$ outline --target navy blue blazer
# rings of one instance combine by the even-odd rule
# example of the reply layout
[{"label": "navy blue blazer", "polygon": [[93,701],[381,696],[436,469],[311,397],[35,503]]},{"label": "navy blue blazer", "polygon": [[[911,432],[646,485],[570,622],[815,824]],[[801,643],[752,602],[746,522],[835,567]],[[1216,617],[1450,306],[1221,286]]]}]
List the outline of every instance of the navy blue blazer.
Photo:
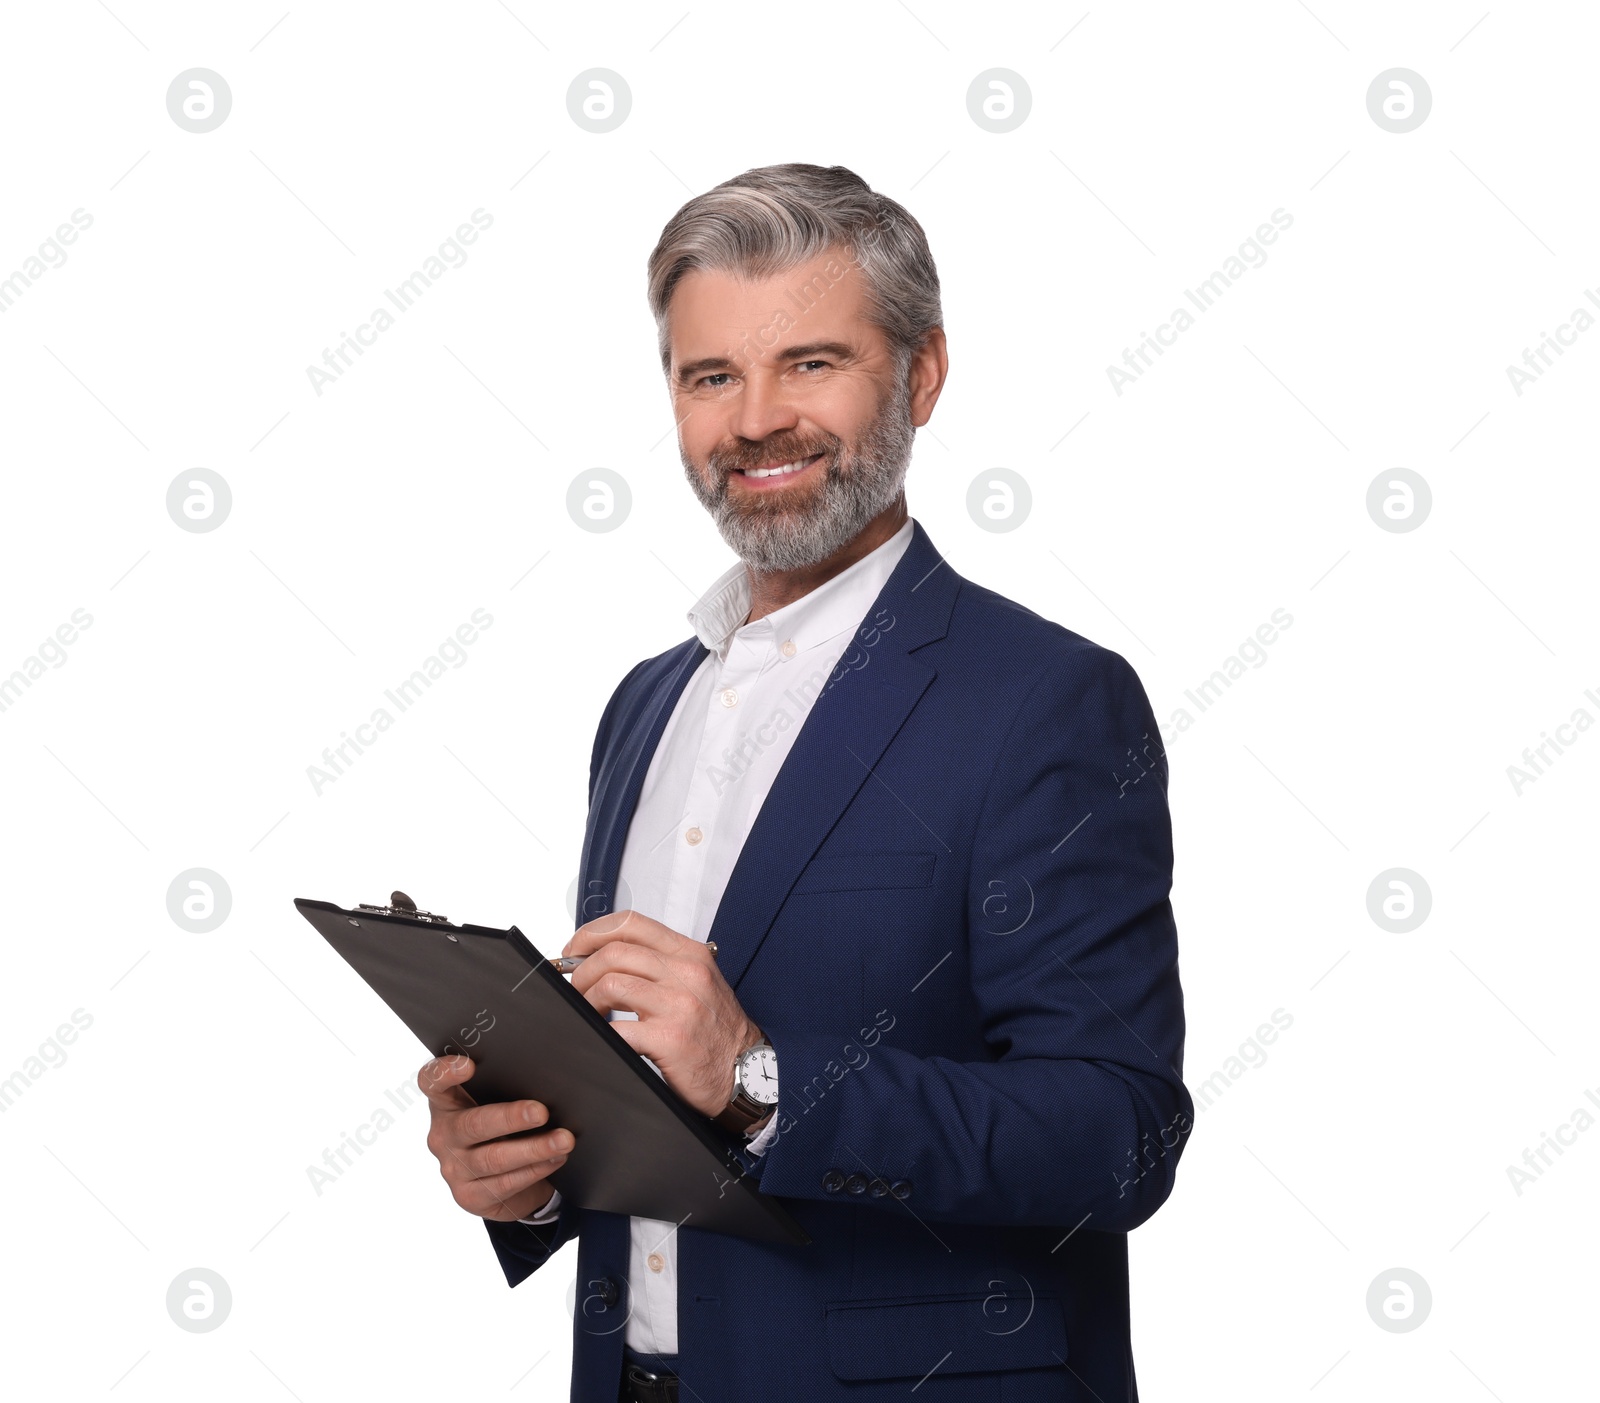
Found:
[{"label": "navy blue blazer", "polygon": [[[1165,755],[1144,688],[1125,658],[955,574],[920,526],[804,723],[739,857],[711,928],[723,974],[777,1051],[780,1131],[764,1156],[745,1156],[747,1171],[811,1233],[809,1246],[768,1245],[684,1226],[678,1230],[679,1365],[686,1403],[756,1403],[772,1399],[903,1401],[913,1384],[929,1403],[1135,1400],[1125,1238],[1169,1196],[1195,1108],[1181,1079],[1184,1021],[1170,889],[1173,864]],[[574,1237],[578,1245],[572,1400],[613,1403],[628,1311],[629,1219],[568,1205],[544,1228],[484,1221],[508,1282],[514,1286]],[[678,696],[707,650],[694,637],[628,672],[602,714],[594,744],[581,890],[612,892],[644,775]]]}]

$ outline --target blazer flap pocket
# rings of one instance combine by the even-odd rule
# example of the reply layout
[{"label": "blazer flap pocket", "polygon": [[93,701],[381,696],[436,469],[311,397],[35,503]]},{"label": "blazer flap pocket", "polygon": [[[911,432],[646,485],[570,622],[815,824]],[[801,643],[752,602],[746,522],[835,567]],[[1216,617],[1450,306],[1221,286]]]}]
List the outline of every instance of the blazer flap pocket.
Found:
[{"label": "blazer flap pocket", "polygon": [[842,1380],[878,1379],[904,1377],[920,1379],[932,1372],[951,1374],[1065,1367],[1068,1352],[1064,1318],[1055,1293],[1038,1293],[1026,1303],[997,1294],[974,1293],[955,1297],[879,1302],[839,1302],[826,1306],[826,1335],[832,1372]]},{"label": "blazer flap pocket", "polygon": [[817,856],[804,868],[792,889],[793,894],[850,890],[903,888],[927,886],[932,882],[935,863],[934,852],[890,852],[844,853]]}]

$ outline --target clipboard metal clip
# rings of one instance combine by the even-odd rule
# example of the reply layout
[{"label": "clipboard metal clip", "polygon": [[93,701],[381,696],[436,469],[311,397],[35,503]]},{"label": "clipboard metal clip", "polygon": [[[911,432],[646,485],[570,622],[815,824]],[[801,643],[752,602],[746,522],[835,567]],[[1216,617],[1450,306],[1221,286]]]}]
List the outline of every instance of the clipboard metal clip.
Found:
[{"label": "clipboard metal clip", "polygon": [[447,925],[451,924],[446,916],[441,915],[418,909],[414,901],[403,892],[395,891],[391,893],[390,904],[383,906],[361,903],[354,909],[370,913],[403,917],[430,924]]}]

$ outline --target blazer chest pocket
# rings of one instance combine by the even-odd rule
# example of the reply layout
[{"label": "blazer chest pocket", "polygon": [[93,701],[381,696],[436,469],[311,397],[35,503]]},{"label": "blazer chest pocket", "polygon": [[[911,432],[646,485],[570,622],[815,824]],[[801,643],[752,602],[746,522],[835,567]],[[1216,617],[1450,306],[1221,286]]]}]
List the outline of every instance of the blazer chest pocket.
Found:
[{"label": "blazer chest pocket", "polygon": [[815,857],[802,871],[791,891],[795,895],[810,893],[913,888],[929,886],[932,882],[936,858],[934,852],[910,852],[901,851],[833,854]]}]

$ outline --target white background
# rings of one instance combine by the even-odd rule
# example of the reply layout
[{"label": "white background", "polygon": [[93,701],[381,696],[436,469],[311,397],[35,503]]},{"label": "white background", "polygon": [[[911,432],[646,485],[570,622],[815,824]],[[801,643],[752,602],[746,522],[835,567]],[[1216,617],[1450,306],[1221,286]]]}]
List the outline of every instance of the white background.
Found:
[{"label": "white background", "polygon": [[[509,1292],[480,1225],[455,1207],[423,1143],[426,1109],[415,1104],[319,1196],[306,1169],[415,1077],[424,1050],[292,910],[293,896],[373,902],[400,885],[427,907],[559,945],[581,840],[592,727],[622,673],[688,635],[683,610],[731,558],[684,484],[644,294],[645,257],[681,202],[748,167],[789,160],[847,164],[923,222],[942,276],[952,373],[910,473],[910,507],[956,570],[1127,656],[1163,721],[1279,607],[1294,624],[1169,750],[1189,1083],[1196,1092],[1280,1008],[1293,1025],[1201,1112],[1169,1204],[1132,1238],[1135,1350],[1143,1398],[1547,1398],[1589,1380],[1597,1129],[1517,1194],[1506,1171],[1600,1087],[1592,900],[1594,730],[1517,794],[1506,768],[1600,689],[1592,614],[1596,329],[1519,396],[1505,371],[1600,286],[1593,65],[1600,28],[1589,6],[1348,3],[974,8],[926,0],[816,9],[533,5],[232,7],[110,1],[8,11],[2,278],[82,208],[94,223],[0,315],[5,437],[0,674],[10,674],[80,607],[94,622],[0,717],[7,944],[0,1008],[0,1079],[21,1070],[76,1008],[93,1024],[0,1114],[7,1208],[7,1372],[67,1398],[439,1397],[446,1388],[566,1396],[574,1250]],[[479,607],[494,617],[467,657],[320,795],[306,770]],[[305,372],[480,207],[494,223],[425,297],[319,397]],[[1106,371],[1279,208],[1293,225],[1138,382],[1116,395]],[[180,1332],[166,1314],[168,1283],[197,1266],[229,1282],[233,1313],[214,1333]],[[167,85],[196,65],[224,75],[234,100],[226,123],[196,136],[167,116]],[[567,484],[597,466],[627,479],[633,512],[613,533],[583,532],[566,513]],[[214,533],[180,531],[165,510],[169,482],[201,466],[227,479],[232,513]],[[968,484],[998,466],[1028,480],[1033,512],[1013,533],[981,531],[966,512]],[[1434,106],[1419,129],[1394,135],[1367,115],[1367,86],[1393,66],[1423,74]],[[223,875],[234,905],[220,929],[195,935],[168,917],[167,886],[193,866]],[[1368,483],[1400,466],[1429,482],[1433,512],[1415,532],[1382,531],[1366,511]],[[1419,1330],[1387,1333],[1366,1312],[1368,1284],[1395,1266],[1422,1274],[1434,1304]],[[1033,93],[1028,121],[998,136],[968,116],[968,84],[994,66],[1020,73]],[[633,112],[605,136],[568,118],[567,85],[594,66],[627,80]],[[1395,866],[1426,879],[1432,914],[1403,935],[1368,916],[1368,885]]]}]

